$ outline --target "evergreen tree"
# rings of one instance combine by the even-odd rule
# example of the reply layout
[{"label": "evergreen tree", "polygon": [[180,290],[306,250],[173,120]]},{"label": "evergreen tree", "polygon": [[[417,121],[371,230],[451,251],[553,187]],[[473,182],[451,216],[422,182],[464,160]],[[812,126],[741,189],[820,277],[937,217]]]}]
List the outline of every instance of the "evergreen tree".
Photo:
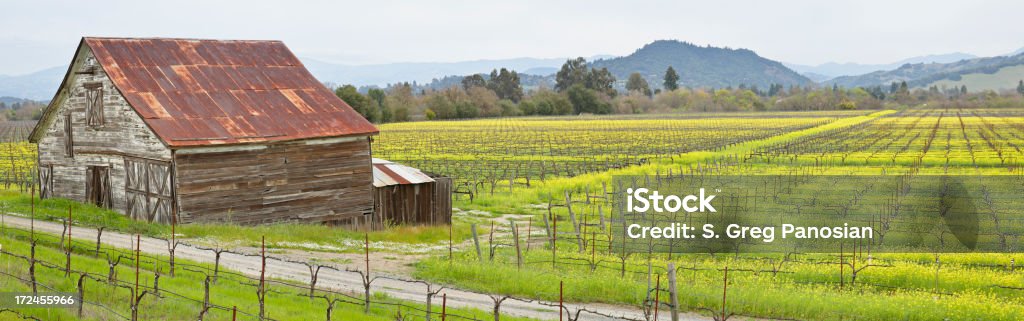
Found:
[{"label": "evergreen tree", "polygon": [[1018,85],[1017,88],[1017,92],[1020,94],[1024,95],[1024,80],[1020,80]]},{"label": "evergreen tree", "polygon": [[962,95],[966,95],[968,91],[966,85],[962,85],[960,89],[960,94]]},{"label": "evergreen tree", "polygon": [[672,66],[669,66],[666,71],[664,77],[664,81],[663,86],[666,91],[672,91],[678,89],[678,84],[679,76]]}]

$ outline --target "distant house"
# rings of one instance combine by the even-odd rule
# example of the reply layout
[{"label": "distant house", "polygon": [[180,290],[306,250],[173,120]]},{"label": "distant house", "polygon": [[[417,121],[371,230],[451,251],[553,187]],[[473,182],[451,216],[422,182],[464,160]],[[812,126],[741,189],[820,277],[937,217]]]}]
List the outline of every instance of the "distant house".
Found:
[{"label": "distant house", "polygon": [[225,221],[249,224],[283,221],[347,223],[373,213],[370,137],[379,131],[314,78],[282,42],[171,39],[83,38],[59,89],[29,138],[39,146],[39,188],[41,197],[62,197],[105,206],[139,220],[163,222],[198,222]]},{"label": "distant house", "polygon": [[373,221],[361,221],[353,225],[368,226],[374,229],[389,225],[438,225],[451,223],[452,206],[451,201],[452,183],[450,178],[426,173],[414,168],[385,160],[373,158],[374,213],[373,217],[365,217]]}]

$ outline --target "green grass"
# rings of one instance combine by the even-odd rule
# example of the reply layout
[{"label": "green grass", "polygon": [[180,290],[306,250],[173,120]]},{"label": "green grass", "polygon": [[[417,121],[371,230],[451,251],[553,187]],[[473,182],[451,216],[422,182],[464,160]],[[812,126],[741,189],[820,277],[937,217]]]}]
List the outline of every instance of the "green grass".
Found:
[{"label": "green grass", "polygon": [[[311,299],[305,296],[308,292],[302,289],[270,283],[267,295],[267,316],[279,320],[324,320],[327,306],[324,299]],[[140,270],[140,283],[144,289],[152,286],[155,267],[164,271],[160,279],[160,289],[193,299],[202,300],[204,274],[183,269],[183,265],[211,266],[177,258],[179,266],[174,277],[167,276],[168,266],[161,264],[156,265],[144,258]],[[240,311],[254,314],[258,312],[254,286],[252,281],[223,272],[217,281],[211,284],[211,303],[227,307],[237,306]],[[149,295],[143,298],[140,310],[140,320],[195,320],[202,305],[165,292],[162,298]],[[399,303],[418,309],[424,309],[423,305],[413,302],[396,300],[381,294],[375,294],[373,308],[370,314],[364,314],[362,304],[336,303],[333,315],[333,320],[394,320],[396,308],[383,303]],[[123,315],[129,315],[128,290],[89,279],[85,281],[85,299],[106,306]],[[87,304],[84,318],[77,318],[72,311],[56,309],[26,309],[21,312],[47,320],[116,320],[108,311]],[[107,262],[103,259],[94,258],[89,243],[76,244],[71,269],[101,276],[107,275]],[[43,284],[58,291],[77,292],[77,276],[74,272],[71,277],[65,277],[63,271],[52,268],[37,266],[37,279]],[[27,241],[27,232],[8,229],[0,237],[0,243],[5,251],[28,256],[30,247]],[[65,258],[62,250],[52,243],[53,237],[40,237],[36,250],[36,259],[63,267]],[[0,271],[28,279],[28,262],[3,254],[0,258]],[[134,286],[135,265],[126,259],[117,268],[117,278],[123,284]],[[9,276],[0,275],[0,289],[7,291],[30,291],[30,286]],[[450,314],[488,318],[488,313],[480,310],[448,308]],[[230,320],[231,311],[212,310],[206,320]],[[530,320],[525,318],[502,317],[511,320]],[[101,257],[114,251],[105,248]],[[413,313],[418,316],[419,312],[406,311],[402,314]],[[11,315],[0,315],[2,319]],[[155,256],[163,260],[167,257]]]},{"label": "green grass", "polygon": [[[992,286],[1024,287],[1024,279],[1016,272],[974,265],[982,262],[995,265],[1007,264],[1011,258],[1021,262],[1024,254],[944,254],[937,284],[935,278],[934,257],[928,254],[877,254],[873,259],[884,263],[889,267],[870,267],[860,272],[856,284],[851,286],[849,270],[845,270],[845,286],[840,287],[840,271],[838,265],[818,264],[835,258],[825,254],[799,256],[787,263],[779,274],[749,272],[772,270],[764,258],[778,255],[707,256],[694,254],[674,256],[676,266],[700,271],[682,270],[678,273],[680,302],[688,310],[721,310],[723,278],[722,268],[730,267],[727,312],[768,317],[774,316],[807,320],[831,320],[841,318],[863,320],[891,320],[909,318],[915,320],[1018,320],[1024,317],[1024,292]],[[525,253],[524,261],[532,263],[521,269],[516,267],[514,254],[509,250],[500,250],[494,262],[478,262],[474,253],[459,253],[454,263],[442,258],[426,260],[418,264],[417,277],[475,290],[548,300],[558,300],[560,282],[564,282],[566,301],[614,303],[638,306],[643,304],[647,287],[645,255],[632,256],[627,262],[627,272],[621,277],[618,257],[597,254],[600,267],[593,272],[588,264],[591,255],[574,254],[575,244],[559,243],[559,264],[553,269],[550,264],[551,254],[549,248]],[[660,275],[663,289],[667,285],[664,268],[669,262],[663,254],[651,260],[656,273]]]},{"label": "green grass", "polygon": [[[216,223],[181,224],[174,229],[178,237],[186,241],[204,244],[239,246],[258,246],[264,236],[268,241],[268,247],[279,248],[317,249],[327,251],[362,251],[361,243],[367,235],[371,242],[382,243],[374,246],[375,250],[401,250],[389,245],[447,244],[449,237],[449,226],[393,226],[383,230],[368,232],[340,227],[335,227],[319,224],[286,223],[252,226]],[[170,238],[171,225],[136,221],[114,211],[59,198],[40,200],[36,198],[35,203],[36,219],[52,221],[65,221],[70,207],[75,225],[98,228],[130,234],[140,234],[153,237]],[[32,200],[28,194],[7,190],[0,190],[0,211],[28,216],[32,210]],[[467,223],[457,221],[452,236],[456,243],[471,237]]]}]

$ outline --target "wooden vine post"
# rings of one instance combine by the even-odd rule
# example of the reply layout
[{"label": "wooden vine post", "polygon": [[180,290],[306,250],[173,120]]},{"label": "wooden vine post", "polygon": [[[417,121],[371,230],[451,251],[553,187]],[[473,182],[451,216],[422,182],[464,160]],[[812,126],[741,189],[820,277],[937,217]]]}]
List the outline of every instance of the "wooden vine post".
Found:
[{"label": "wooden vine post", "polygon": [[266,291],[265,287],[266,257],[265,236],[261,236],[261,270],[260,275],[259,286],[257,290],[257,294],[259,303],[259,319],[261,320],[265,319],[265,295]]},{"label": "wooden vine post", "polygon": [[68,208],[67,231],[67,237],[68,241],[65,250],[66,263],[65,268],[65,277],[69,277],[71,270],[71,259],[72,237],[72,210],[70,206]]}]

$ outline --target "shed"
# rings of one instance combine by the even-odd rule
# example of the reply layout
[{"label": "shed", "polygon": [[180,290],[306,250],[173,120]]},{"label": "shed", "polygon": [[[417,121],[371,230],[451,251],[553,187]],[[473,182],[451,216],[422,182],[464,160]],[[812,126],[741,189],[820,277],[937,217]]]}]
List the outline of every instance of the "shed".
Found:
[{"label": "shed", "polygon": [[30,135],[30,141],[38,144],[40,196],[68,198],[107,207],[139,220],[163,222],[230,222],[250,224],[284,221],[345,223],[373,213],[370,137],[379,131],[310,74],[292,52],[281,41],[213,40],[149,38],[101,38],[83,37],[61,85]]},{"label": "shed", "polygon": [[452,184],[450,178],[423,172],[418,169],[373,157],[374,214],[372,225],[377,228],[391,224],[410,225],[426,225],[449,224],[451,220],[451,192]]}]

